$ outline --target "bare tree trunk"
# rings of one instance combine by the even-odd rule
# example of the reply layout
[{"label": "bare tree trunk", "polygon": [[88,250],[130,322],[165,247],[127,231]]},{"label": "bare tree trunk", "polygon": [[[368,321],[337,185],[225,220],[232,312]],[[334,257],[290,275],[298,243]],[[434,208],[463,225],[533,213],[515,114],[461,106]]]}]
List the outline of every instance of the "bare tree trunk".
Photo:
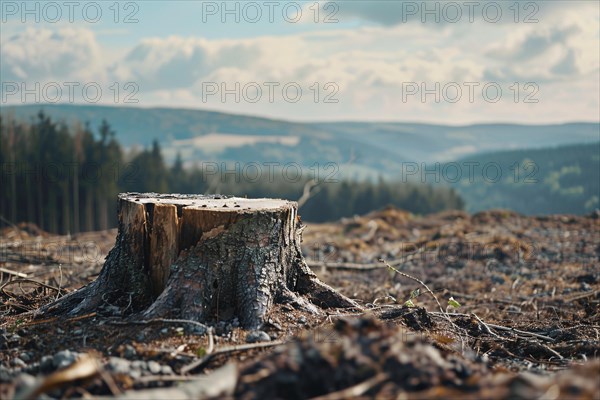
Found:
[{"label": "bare tree trunk", "polygon": [[92,188],[88,188],[85,193],[85,231],[94,231],[94,224],[93,199],[94,191]]},{"label": "bare tree trunk", "polygon": [[322,308],[358,308],[357,304],[318,280],[306,264],[300,250],[301,232],[296,203],[283,200],[229,198],[222,196],[198,196],[141,194],[131,193],[119,195],[119,231],[115,246],[111,251],[97,280],[80,290],[70,294],[43,309],[43,313],[58,314],[67,313],[72,315],[93,311],[104,303],[125,305],[147,317],[167,317],[206,321],[228,320],[236,316],[245,327],[253,328],[261,325],[266,314],[275,302],[290,302],[310,312],[320,313]]},{"label": "bare tree trunk", "polygon": [[79,183],[78,170],[76,169],[74,173],[73,180],[73,188],[72,192],[73,196],[73,233],[76,234],[80,232],[80,225],[79,221],[80,215],[79,190]]},{"label": "bare tree trunk", "polygon": [[19,201],[18,195],[16,187],[16,181],[18,168],[16,167],[15,160],[15,143],[14,122],[11,115],[8,120],[9,134],[9,150],[8,152],[9,156],[10,164],[14,170],[11,176],[11,196],[8,197],[10,202],[11,202],[10,207],[11,211],[10,216],[11,222],[16,223],[18,222],[17,210],[17,206]]},{"label": "bare tree trunk", "polygon": [[107,201],[109,201],[101,196],[100,196],[98,200],[99,202],[98,209],[99,207],[99,216],[100,230],[104,230],[108,229],[108,206]]},{"label": "bare tree trunk", "polygon": [[[43,205],[44,201],[44,193],[42,189],[42,179],[43,173],[41,172],[37,177],[36,175],[37,185],[37,192],[36,196],[37,202],[37,217],[38,215],[37,222],[38,226],[42,229],[46,229],[44,221]],[[42,166],[39,168],[43,168],[46,166]]]},{"label": "bare tree trunk", "polygon": [[63,191],[63,195],[62,210],[63,214],[62,227],[62,234],[71,234],[71,225],[70,221],[71,217],[71,209],[69,200],[70,196],[69,189],[69,181],[67,180],[64,184]]}]

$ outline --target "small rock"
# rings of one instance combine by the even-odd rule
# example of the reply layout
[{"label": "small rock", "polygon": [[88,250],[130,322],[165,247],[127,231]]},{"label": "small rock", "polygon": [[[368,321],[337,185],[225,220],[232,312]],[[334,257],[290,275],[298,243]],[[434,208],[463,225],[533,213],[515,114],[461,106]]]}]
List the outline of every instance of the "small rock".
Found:
[{"label": "small rock", "polygon": [[40,360],[39,367],[42,372],[49,372],[54,369],[53,362],[53,356],[48,355],[44,355]]},{"label": "small rock", "polygon": [[107,365],[109,369],[117,373],[124,374],[128,374],[130,371],[130,362],[127,360],[122,358],[116,357],[110,357],[109,361]]},{"label": "small rock", "polygon": [[157,374],[161,372],[161,366],[158,362],[154,361],[149,361],[148,363],[148,367],[149,371],[153,374]]},{"label": "small rock", "polygon": [[73,334],[77,336],[81,335],[83,332],[83,330],[81,329],[77,329],[73,331]]},{"label": "small rock", "polygon": [[142,371],[132,369],[134,370],[130,370],[129,373],[128,373],[131,378],[135,379],[139,379],[142,375]]},{"label": "small rock", "polygon": [[582,282],[581,285],[581,290],[586,291],[591,291],[592,289],[591,285],[586,282]]},{"label": "small rock", "polygon": [[5,366],[0,365],[0,382],[8,382],[12,380],[13,379],[13,375],[12,371],[8,368],[4,367]]},{"label": "small rock", "polygon": [[204,327],[193,324],[188,324],[186,327],[186,331],[188,334],[195,335],[203,335],[206,333],[206,329]]},{"label": "small rock", "polygon": [[101,313],[104,315],[111,316],[117,316],[121,315],[121,311],[119,307],[114,306],[110,305],[107,305],[102,308]]},{"label": "small rock", "polygon": [[301,317],[300,315],[299,322],[302,324],[306,324],[307,322],[307,320],[305,316],[303,314]]},{"label": "small rock", "polygon": [[31,361],[31,355],[29,353],[25,352],[20,355],[20,359],[27,363]]},{"label": "small rock", "polygon": [[258,330],[259,331],[252,331],[247,334],[246,338],[246,342],[250,343],[261,342],[266,342],[271,341],[270,337],[266,332]]},{"label": "small rock", "polygon": [[37,381],[35,377],[31,375],[24,373],[18,375],[14,382],[17,389],[17,398],[20,397],[19,394],[22,394],[24,390],[26,390],[36,385]]},{"label": "small rock", "polygon": [[12,365],[19,368],[23,368],[27,366],[27,365],[21,358],[17,357],[15,357],[11,362]]},{"label": "small rock", "polygon": [[165,328],[161,329],[160,333],[163,334],[167,334],[169,330],[167,329],[169,328]]},{"label": "small rock", "polygon": [[125,346],[124,354],[123,354],[125,358],[130,359],[134,358],[137,354],[137,353],[134,347],[128,344]]},{"label": "small rock", "polygon": [[174,374],[174,373],[172,369],[169,365],[163,365],[161,368],[161,374],[166,375],[170,375]]},{"label": "small rock", "polygon": [[141,360],[136,360],[131,363],[131,368],[141,370],[147,370],[148,368],[148,366],[146,362]]},{"label": "small rock", "polygon": [[56,353],[53,358],[52,362],[54,367],[57,369],[67,367],[77,360],[78,353],[68,350],[64,350]]}]

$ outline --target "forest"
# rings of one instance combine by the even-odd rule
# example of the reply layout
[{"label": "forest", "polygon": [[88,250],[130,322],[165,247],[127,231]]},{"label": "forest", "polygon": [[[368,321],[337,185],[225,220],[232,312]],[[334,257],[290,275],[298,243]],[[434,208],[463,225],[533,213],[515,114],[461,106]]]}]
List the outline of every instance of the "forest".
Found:
[{"label": "forest", "polygon": [[4,219],[3,225],[25,221],[34,223],[45,231],[63,234],[106,229],[116,227],[116,197],[119,192],[208,193],[253,197],[278,197],[291,200],[302,199],[306,186],[311,189],[309,199],[301,203],[301,214],[304,220],[315,222],[332,221],[392,205],[416,214],[427,214],[439,211],[464,208],[464,201],[453,188],[435,187],[418,183],[399,183],[381,178],[376,181],[352,181],[323,176],[304,176],[299,179],[284,179],[281,174],[275,174],[275,179],[266,174],[258,179],[249,179],[247,175],[209,173],[198,165],[185,168],[180,157],[170,166],[165,162],[159,142],[155,140],[150,149],[126,148],[120,144],[117,133],[105,119],[95,130],[89,123],[67,124],[57,121],[40,111],[35,118],[27,122],[5,117],[0,119],[0,155],[2,196],[0,200],[0,215]]},{"label": "forest", "polygon": [[[479,154],[459,160],[455,165],[477,165],[473,171],[473,181],[469,180],[468,173],[464,175],[452,185],[466,201],[466,212],[476,212],[496,208],[507,208],[526,215],[572,214],[584,215],[592,212],[600,206],[600,142],[594,143],[566,145],[539,149],[511,150]],[[489,171],[487,177],[483,172],[484,166],[490,166]],[[498,172],[503,172],[503,176],[493,177]]]}]

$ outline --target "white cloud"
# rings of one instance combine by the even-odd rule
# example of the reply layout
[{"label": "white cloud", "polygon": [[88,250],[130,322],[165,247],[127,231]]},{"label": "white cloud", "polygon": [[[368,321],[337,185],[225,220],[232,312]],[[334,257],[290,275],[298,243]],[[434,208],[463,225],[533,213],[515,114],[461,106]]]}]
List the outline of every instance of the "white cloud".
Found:
[{"label": "white cloud", "polygon": [[94,34],[90,30],[67,27],[56,30],[46,29],[27,29],[23,32],[13,35],[3,35],[0,53],[1,62],[0,67],[3,81],[51,81],[68,79],[74,81],[94,81],[106,79],[106,67],[102,52]]},{"label": "white cloud", "polygon": [[[479,24],[476,29],[470,24],[446,24],[433,30],[425,24],[384,23],[373,26],[241,39],[211,39],[175,36],[147,38],[121,53],[99,44],[96,36],[88,30],[71,28],[52,31],[46,28],[17,33],[2,40],[2,80],[102,80],[107,87],[112,82],[135,82],[139,87],[139,106],[160,106],[212,108],[224,111],[250,113],[297,120],[373,119],[460,123],[510,120],[528,122],[540,122],[597,119],[599,58],[598,53],[598,16],[591,11],[582,16],[580,6],[552,13],[553,6],[542,14],[546,19],[537,24]],[[482,102],[480,90],[474,103],[466,101],[466,93],[459,102],[435,101],[431,95],[423,102],[418,94],[403,102],[402,90],[407,82],[425,83],[428,88],[449,83],[480,82],[483,86],[489,79],[508,86],[514,82],[536,82],[540,85],[539,104],[515,103],[507,86],[501,102],[496,103]],[[281,86],[293,81],[303,88],[303,98],[297,103],[284,102],[279,88],[273,104],[268,101],[267,87],[259,103],[235,102],[230,95],[224,103],[218,94],[203,102],[203,92],[205,82],[225,83],[231,89],[237,81],[242,87],[249,83],[279,82]],[[338,103],[323,103],[324,97],[334,91],[323,86],[332,81],[339,87]],[[319,101],[314,101],[314,82],[319,86]],[[375,11],[364,12],[384,15],[386,8]]]}]

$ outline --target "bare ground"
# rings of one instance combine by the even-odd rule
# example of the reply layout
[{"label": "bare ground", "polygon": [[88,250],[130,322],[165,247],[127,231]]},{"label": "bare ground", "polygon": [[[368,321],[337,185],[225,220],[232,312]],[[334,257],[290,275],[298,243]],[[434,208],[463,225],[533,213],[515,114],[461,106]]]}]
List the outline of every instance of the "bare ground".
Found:
[{"label": "bare ground", "polygon": [[[191,322],[170,320],[139,321],[126,304],[105,304],[95,312],[75,318],[37,319],[35,309],[95,279],[117,231],[95,232],[69,237],[49,235],[29,224],[6,228],[0,232],[0,302],[0,397],[61,398],[123,395],[132,398],[178,398],[174,390],[189,394],[189,390],[200,390],[194,397],[227,396],[243,398],[339,398],[379,396],[385,398],[600,398],[600,221],[598,213],[584,217],[567,216],[525,217],[505,210],[470,215],[454,211],[420,218],[392,208],[331,224],[309,224],[304,233],[303,249],[307,260],[321,279],[360,303],[366,311],[359,313],[339,310],[328,315],[312,315],[285,304],[276,307],[261,332],[246,332],[233,320],[218,322],[208,335]],[[162,387],[172,392],[139,392],[135,391]],[[433,291],[433,296],[422,284],[402,274],[419,279]]]}]

